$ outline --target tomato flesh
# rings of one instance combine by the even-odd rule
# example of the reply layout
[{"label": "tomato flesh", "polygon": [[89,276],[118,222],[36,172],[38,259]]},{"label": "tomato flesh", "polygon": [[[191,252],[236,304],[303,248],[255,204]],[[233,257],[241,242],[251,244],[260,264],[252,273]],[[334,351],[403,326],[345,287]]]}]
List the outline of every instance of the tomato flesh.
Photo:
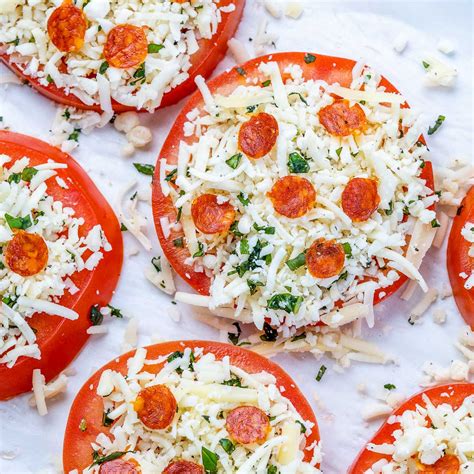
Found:
[{"label": "tomato flesh", "polygon": [[[90,464],[92,451],[91,444],[99,433],[109,434],[111,428],[103,426],[102,421],[104,408],[103,399],[96,392],[97,385],[103,371],[108,369],[127,374],[127,361],[135,352],[129,352],[110,362],[96,372],[84,385],[78,393],[72,405],[67,422],[63,446],[63,465],[65,473],[77,468],[81,472]],[[171,341],[147,347],[147,359],[154,360],[177,351],[182,351],[184,346],[193,349],[202,348],[205,353],[213,353],[218,361],[227,356],[230,358],[230,363],[249,373],[267,372],[276,378],[276,385],[287,399],[291,402],[303,419],[315,424],[310,433],[306,438],[306,447],[311,446],[320,439],[315,416],[308,402],[289,375],[282,368],[271,361],[251,351],[233,345],[215,342],[197,340]],[[162,368],[165,362],[159,364],[147,365],[145,371],[157,374]],[[305,449],[304,459],[308,462],[312,459],[314,449]],[[83,418],[87,423],[87,430],[83,432],[78,427]]]},{"label": "tomato flesh", "polygon": [[[409,399],[393,412],[393,415],[399,416],[404,412],[408,410],[415,410],[417,405],[425,406],[422,396],[426,394],[435,406],[445,403],[449,403],[454,409],[458,408],[466,397],[474,394],[474,384],[468,383],[455,383],[430,388],[416,395]],[[390,460],[390,456],[373,452],[364,447],[348,471],[348,474],[361,474],[367,471],[376,462],[382,459]],[[386,421],[379,430],[369,442],[374,444],[393,443],[393,432],[400,428],[400,423],[394,423],[391,424]],[[442,395],[447,393],[451,396],[448,397]],[[432,472],[440,473],[436,471],[425,471]]]},{"label": "tomato flesh", "polygon": [[460,274],[465,274],[470,275],[474,268],[474,258],[468,255],[471,244],[461,235],[461,231],[467,222],[474,222],[474,187],[471,187],[461,204],[453,221],[449,237],[447,251],[447,261],[449,277],[454,296],[458,309],[468,325],[474,330],[474,288],[469,290],[464,287],[465,279],[461,278]]},{"label": "tomato flesh", "polygon": [[[217,28],[215,35],[210,39],[202,39],[198,40],[199,50],[190,57],[191,67],[188,71],[189,77],[177,87],[164,94],[160,108],[175,104],[191,93],[196,89],[195,78],[200,75],[206,78],[211,75],[217,65],[223,58],[227,50],[227,42],[234,34],[239,24],[246,0],[220,0],[219,7],[226,7],[232,4],[236,8],[230,12],[221,12],[222,19]],[[9,54],[1,53],[0,60],[22,79],[26,81],[35,89],[53,101],[69,106],[84,110],[102,111],[99,104],[88,105],[72,94],[66,93],[64,89],[58,88],[53,84],[43,85],[36,79],[25,74],[20,66],[11,60]],[[128,106],[112,100],[112,106],[115,113],[122,113],[127,111],[136,110],[134,107]]]},{"label": "tomato flesh", "polygon": [[13,157],[8,166],[26,155],[30,159],[30,167],[44,163],[49,159],[69,165],[67,169],[56,169],[59,177],[68,182],[68,189],[61,188],[54,179],[48,180],[48,192],[54,199],[62,202],[64,206],[74,208],[77,217],[83,217],[85,222],[81,229],[81,235],[99,223],[112,247],[111,252],[104,252],[103,258],[96,269],[90,272],[86,270],[73,274],[70,278],[80,290],[72,296],[68,291],[60,298],[59,303],[77,312],[80,318],[75,321],[39,313],[26,320],[36,330],[37,342],[41,352],[41,360],[21,356],[12,368],[7,368],[5,364],[0,365],[0,400],[7,399],[32,389],[32,371],[37,368],[41,370],[47,382],[59,374],[75,357],[88,339],[86,331],[91,325],[88,315],[92,305],[97,304],[103,306],[109,303],[119,278],[122,262],[123,245],[120,227],[115,214],[87,174],[70,156],[39,140],[27,136],[0,130],[0,153]]}]

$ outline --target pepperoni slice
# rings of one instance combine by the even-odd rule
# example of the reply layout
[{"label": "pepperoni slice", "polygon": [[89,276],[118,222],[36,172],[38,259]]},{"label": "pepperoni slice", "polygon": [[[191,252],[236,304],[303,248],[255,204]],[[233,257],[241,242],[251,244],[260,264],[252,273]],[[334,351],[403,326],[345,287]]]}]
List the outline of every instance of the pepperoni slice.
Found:
[{"label": "pepperoni slice", "polygon": [[100,465],[99,474],[140,474],[140,470],[135,463],[126,460],[120,459],[115,459],[104,463]]},{"label": "pepperoni slice", "polygon": [[134,67],[144,62],[148,51],[148,44],[144,29],[140,27],[128,24],[122,24],[116,26],[109,31],[103,52],[105,58],[110,66],[123,69]]},{"label": "pepperoni slice", "polygon": [[354,132],[363,130],[366,124],[366,117],[364,111],[357,103],[350,108],[349,101],[345,100],[336,100],[334,103],[321,109],[318,114],[320,122],[330,134],[338,136],[347,136],[353,134]]},{"label": "pepperoni slice", "polygon": [[257,159],[262,157],[270,152],[276,143],[279,132],[278,122],[272,115],[265,113],[259,113],[249,119],[247,122],[243,123],[239,131],[238,140],[239,149],[248,156],[252,158]]},{"label": "pepperoni slice", "polygon": [[279,179],[276,181],[268,195],[272,202],[276,212],[289,218],[298,218],[304,215],[314,206],[316,198],[316,193],[312,184],[306,178],[290,175]]},{"label": "pepperoni slice", "polygon": [[345,253],[342,245],[333,240],[328,241],[322,238],[315,241],[307,251],[306,256],[306,262],[309,272],[313,277],[323,279],[333,277],[339,274],[344,267],[345,257]]},{"label": "pepperoni slice", "polygon": [[18,230],[13,237],[8,243],[4,252],[6,264],[11,271],[25,277],[29,277],[35,275],[43,270],[47,264],[48,260],[48,249],[44,240],[39,234],[33,233],[29,233],[23,230]]},{"label": "pepperoni slice", "polygon": [[263,443],[266,439],[270,430],[270,424],[268,416],[259,408],[252,406],[241,406],[230,411],[226,418],[226,428],[231,438],[235,441],[241,444]]},{"label": "pepperoni slice", "polygon": [[377,210],[380,200],[377,189],[377,180],[366,178],[353,178],[347,184],[342,194],[342,208],[345,214],[353,220],[351,221],[360,222],[368,220],[373,213]]},{"label": "pepperoni slice", "polygon": [[175,415],[177,408],[177,402],[173,394],[167,386],[163,385],[155,385],[142,389],[139,393],[137,398],[134,403],[134,408],[137,413],[139,418],[145,426],[151,429],[165,429],[171,424]]},{"label": "pepperoni slice", "polygon": [[191,212],[194,223],[199,230],[206,234],[211,234],[227,232],[235,220],[235,210],[229,202],[218,203],[216,194],[203,194],[194,200],[191,207]]},{"label": "pepperoni slice", "polygon": [[431,465],[425,465],[421,464],[418,468],[417,472],[420,474],[456,474],[460,473],[460,462],[457,456],[450,454],[448,454],[439,459],[435,464]]},{"label": "pepperoni slice", "polygon": [[203,467],[193,462],[181,460],[179,461],[173,462],[168,465],[163,472],[163,474],[204,474]]},{"label": "pepperoni slice", "polygon": [[63,4],[55,9],[47,20],[47,31],[52,43],[62,52],[77,52],[82,48],[87,27],[86,17],[81,9],[72,4],[71,0],[66,0]]}]

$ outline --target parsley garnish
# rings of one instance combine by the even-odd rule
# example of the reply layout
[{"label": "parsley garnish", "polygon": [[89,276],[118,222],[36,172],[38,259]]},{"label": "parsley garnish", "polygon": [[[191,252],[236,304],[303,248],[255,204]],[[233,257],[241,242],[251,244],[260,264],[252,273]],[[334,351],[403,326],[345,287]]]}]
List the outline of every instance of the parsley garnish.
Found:
[{"label": "parsley garnish", "polygon": [[104,61],[100,66],[98,72],[103,75],[109,67],[109,63],[106,61]]},{"label": "parsley garnish", "polygon": [[102,324],[103,320],[103,316],[99,309],[99,305],[94,305],[90,308],[89,315],[89,319],[94,327],[95,326]]},{"label": "parsley garnish", "polygon": [[202,457],[202,461],[206,474],[216,474],[217,472],[217,463],[219,459],[219,456],[215,453],[209,450],[205,447],[203,445],[201,452]]},{"label": "parsley garnish", "polygon": [[306,159],[302,157],[299,153],[294,152],[289,155],[288,164],[288,168],[291,173],[307,173],[310,168],[308,163]]},{"label": "parsley garnish", "polygon": [[307,101],[305,99],[302,95],[302,94],[297,92],[293,92],[289,94],[289,96],[294,95],[298,95],[301,101],[306,105],[308,105]]},{"label": "parsley garnish", "polygon": [[352,256],[352,250],[351,245],[347,242],[346,242],[342,244],[345,254],[347,258],[351,258]]},{"label": "parsley garnish", "polygon": [[228,439],[224,438],[219,440],[219,443],[227,454],[232,454],[232,453],[235,449],[235,445]]},{"label": "parsley garnish", "polygon": [[327,369],[328,368],[324,365],[322,365],[319,370],[317,375],[316,376],[316,381],[320,382],[324,375]]},{"label": "parsley garnish", "polygon": [[286,264],[290,269],[290,270],[294,271],[304,265],[305,265],[306,261],[306,257],[305,252],[302,252],[294,258],[287,261]]},{"label": "parsley garnish", "polygon": [[116,317],[121,319],[123,316],[120,309],[116,308],[109,304],[107,306],[111,311],[111,316]]},{"label": "parsley garnish", "polygon": [[271,80],[267,80],[261,83],[262,87],[267,87],[271,84]]},{"label": "parsley garnish", "polygon": [[198,242],[198,249],[193,255],[192,254],[193,258],[199,257],[202,257],[204,254],[204,247],[202,243],[200,242]]},{"label": "parsley garnish", "polygon": [[430,222],[432,228],[436,228],[440,227],[440,224],[436,218],[432,220],[431,223]]},{"label": "parsley garnish", "polygon": [[263,231],[265,234],[270,235],[274,235],[275,233],[275,227],[267,226],[258,226],[255,222],[253,226],[256,231],[259,232]]},{"label": "parsley garnish", "polygon": [[240,163],[242,156],[242,154],[241,153],[237,153],[232,156],[227,160],[226,159],[226,163],[230,168],[235,169],[237,168]]},{"label": "parsley garnish", "polygon": [[242,204],[243,206],[247,206],[250,202],[250,199],[249,199],[247,194],[245,194],[242,192],[240,192],[237,197]]},{"label": "parsley garnish", "polygon": [[242,331],[238,322],[233,322],[235,323],[232,323],[235,327],[237,331],[237,333],[232,333],[228,332],[228,338],[230,342],[234,345],[238,345],[240,336],[241,336]]},{"label": "parsley garnish", "polygon": [[385,383],[384,388],[388,390],[392,390],[396,389],[396,386],[390,383],[387,384],[386,385]]},{"label": "parsley garnish", "polygon": [[313,63],[316,59],[316,58],[313,54],[307,53],[306,53],[304,57],[304,60],[306,64],[308,64]]},{"label": "parsley garnish", "polygon": [[110,454],[106,456],[99,456],[101,455],[97,451],[93,451],[93,462],[89,467],[89,469],[94,466],[96,465],[100,465],[109,461],[111,461],[117,459],[121,457],[127,453],[132,453],[135,451],[117,451]]},{"label": "parsley garnish", "polygon": [[176,179],[177,169],[176,167],[175,169],[171,171],[171,172],[166,175],[165,180],[165,181],[170,182]]},{"label": "parsley garnish", "polygon": [[271,325],[266,322],[265,321],[263,326],[264,334],[260,336],[261,341],[270,342],[276,341],[278,334],[277,330],[272,327]]},{"label": "parsley garnish", "polygon": [[150,164],[133,163],[133,165],[136,169],[140,173],[145,175],[152,176],[155,170],[155,166]]},{"label": "parsley garnish", "polygon": [[162,271],[161,264],[161,257],[157,256],[159,257],[153,257],[151,260],[152,265],[153,265],[157,272],[161,272]]},{"label": "parsley garnish", "polygon": [[288,313],[297,313],[303,301],[303,296],[295,296],[289,293],[284,293],[282,294],[277,294],[273,296],[268,300],[267,305],[267,309],[282,310]]},{"label": "parsley garnish", "polygon": [[150,43],[148,46],[148,53],[153,54],[153,53],[157,53],[162,49],[164,48],[164,45],[160,44]]},{"label": "parsley garnish", "polygon": [[81,129],[76,128],[68,137],[68,140],[70,140],[78,142],[79,136],[80,132],[81,134]]},{"label": "parsley garnish", "polygon": [[111,410],[110,409],[108,410],[103,412],[102,421],[102,425],[106,427],[107,427],[111,426],[114,420],[108,417],[108,413],[109,414]]},{"label": "parsley garnish", "polygon": [[5,219],[7,223],[11,229],[26,229],[32,226],[33,224],[30,215],[27,215],[23,217],[14,217],[6,213],[5,215]]},{"label": "parsley garnish", "polygon": [[298,420],[294,420],[300,425],[300,431],[302,434],[306,433],[306,428],[302,422]]},{"label": "parsley garnish", "polygon": [[240,242],[240,253],[243,254],[248,254],[250,253],[248,240],[246,239],[242,239]]},{"label": "parsley garnish", "polygon": [[262,282],[249,279],[246,281],[250,291],[251,296],[252,294],[253,296],[256,292],[258,287],[264,286],[264,284]]},{"label": "parsley garnish", "polygon": [[446,117],[442,115],[439,115],[434,125],[429,127],[428,131],[428,135],[431,135],[435,133],[441,126],[445,120]]},{"label": "parsley garnish", "polygon": [[82,418],[79,425],[79,430],[83,432],[87,430],[87,422],[85,418]]},{"label": "parsley garnish", "polygon": [[131,80],[130,85],[135,85],[140,82],[141,84],[145,83],[146,79],[145,74],[145,63],[142,63],[132,76],[136,79],[132,81]]}]

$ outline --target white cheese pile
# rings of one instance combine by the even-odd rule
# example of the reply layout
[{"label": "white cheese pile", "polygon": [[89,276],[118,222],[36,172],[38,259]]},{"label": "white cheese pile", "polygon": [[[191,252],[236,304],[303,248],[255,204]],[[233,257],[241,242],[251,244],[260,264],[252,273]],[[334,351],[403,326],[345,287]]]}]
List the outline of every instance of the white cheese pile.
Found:
[{"label": "white cheese pile", "polygon": [[44,312],[54,317],[63,317],[69,319],[78,319],[78,314],[70,309],[59,304],[59,299],[67,292],[74,294],[79,290],[69,277],[77,272],[85,270],[90,271],[96,268],[103,256],[103,251],[110,251],[111,247],[99,225],[94,226],[85,236],[78,236],[85,220],[81,217],[74,217],[75,213],[74,209],[65,206],[48,194],[47,180],[58,179],[56,169],[67,168],[66,164],[56,163],[52,161],[33,167],[29,167],[29,159],[25,157],[18,160],[8,169],[4,166],[12,160],[6,155],[0,155],[0,249],[4,249],[13,236],[16,228],[11,228],[6,219],[7,215],[14,218],[21,217],[23,228],[28,232],[39,234],[46,243],[48,250],[48,259],[47,266],[37,274],[29,277],[24,277],[10,270],[5,264],[3,252],[0,252],[0,297],[2,301],[0,308],[0,362],[12,367],[20,356],[25,356],[40,359],[41,355],[36,340],[35,329],[29,326],[27,319],[37,312]]},{"label": "white cheese pile", "polygon": [[[468,255],[471,259],[474,258],[474,222],[467,222],[461,231],[461,234],[465,240],[471,244],[469,248]],[[471,290],[474,286],[474,268],[473,268],[470,275],[463,273],[459,276],[466,279],[464,286],[467,290]]]},{"label": "white cheese pile", "polygon": [[[454,410],[450,404],[444,403],[434,406],[427,396],[423,395],[423,406],[417,405],[416,411],[406,410],[400,415],[389,419],[389,423],[400,423],[400,428],[393,432],[394,443],[387,443],[380,445],[369,443],[367,449],[374,452],[389,455],[393,458],[385,463],[377,462],[377,469],[372,468],[368,473],[417,472],[417,461],[429,466],[434,464],[446,454],[457,456],[460,462],[460,472],[473,472],[474,468],[474,395],[466,397],[460,407]],[[448,400],[450,394],[449,388],[445,396]]]},{"label": "white cheese pile", "polygon": [[[321,460],[320,446],[316,444],[311,462],[304,462],[304,440],[311,432],[313,425],[310,421],[302,419],[290,401],[281,393],[274,376],[266,372],[250,374],[230,364],[228,355],[220,361],[211,353],[204,354],[202,349],[193,349],[183,347],[182,351],[173,353],[154,361],[146,360],[147,352],[141,347],[128,362],[128,372],[126,376],[111,370],[104,371],[96,388],[97,394],[103,397],[105,411],[107,418],[113,421],[109,436],[103,433],[98,435],[90,450],[99,451],[100,456],[106,456],[118,451],[134,451],[124,455],[122,459],[135,459],[143,473],[162,472],[170,462],[182,459],[206,466],[201,456],[202,448],[206,448],[218,456],[218,472],[246,474],[270,472],[271,467],[282,474],[321,473],[316,466]],[[171,426],[162,430],[150,430],[139,419],[133,405],[141,389],[162,383],[171,390],[177,402],[178,409]],[[258,407],[269,415],[271,430],[264,444],[243,445],[232,442],[226,428],[226,415],[230,410],[243,405]],[[168,361],[157,375],[146,371],[146,366]],[[98,465],[85,472],[99,472]]]},{"label": "white cheese pile", "polygon": [[[161,160],[161,185],[165,195],[170,195],[176,207],[181,210],[181,220],[191,258],[185,263],[193,264],[196,271],[204,272],[213,278],[208,304],[210,308],[235,306],[236,317],[245,309],[251,310],[254,323],[260,330],[266,317],[274,326],[301,327],[321,320],[335,327],[363,318],[373,327],[373,297],[376,289],[388,287],[400,277],[399,272],[418,282],[426,292],[427,286],[418,270],[424,255],[431,244],[437,224],[435,212],[427,208],[439,199],[419,177],[428,150],[418,139],[423,130],[412,110],[399,107],[404,100],[400,95],[386,93],[379,85],[380,75],[358,64],[354,69],[352,89],[317,81],[304,81],[299,65],[288,66],[286,72],[292,77],[284,83],[275,63],[263,63],[259,69],[268,79],[261,83],[239,86],[230,96],[212,95],[201,85],[206,101],[204,114],[196,110],[189,112],[184,134],[199,138],[193,144],[181,143],[177,168]],[[289,219],[276,213],[267,194],[278,178],[289,174],[287,163],[291,152],[306,157],[310,172],[300,174],[313,184],[317,195],[315,208],[299,219]],[[279,127],[279,138],[273,151],[261,159],[253,160],[243,155],[234,170],[225,162],[239,153],[237,139],[239,128],[255,112],[265,112],[275,117]],[[334,239],[344,246],[346,254],[345,266],[340,275],[327,279],[316,279],[302,266],[294,271],[285,263],[301,254],[317,239],[321,237],[328,240]],[[318,110],[333,102],[332,92],[359,103],[367,116],[368,128],[358,136],[332,137],[318,121]],[[190,214],[192,200],[205,193],[218,194],[218,202],[229,201],[237,212],[237,220],[228,235],[205,235],[197,230]],[[352,177],[376,178],[381,202],[378,210],[365,222],[353,223],[341,208],[341,194]],[[269,308],[269,301],[276,295],[291,307],[290,311]],[[175,173],[177,189],[172,188],[164,177]],[[348,304],[345,310],[337,311],[334,304],[339,301]],[[250,257],[255,261],[249,270],[242,272]],[[409,235],[413,235],[406,254],[404,250]]]},{"label": "white cheese pile", "polygon": [[[51,83],[80,99],[86,105],[99,104],[104,111],[109,111],[111,98],[122,104],[151,111],[160,105],[163,94],[183,83],[189,76],[188,72],[191,66],[192,57],[199,49],[199,40],[212,38],[221,20],[221,11],[216,0],[196,0],[187,3],[165,1],[119,0],[79,0],[74,3],[76,7],[83,8],[87,21],[85,44],[78,53],[63,53],[52,44],[47,33],[47,19],[61,2],[13,0],[14,8],[2,13],[0,29],[0,43],[6,44],[5,51],[27,76],[37,79],[44,87]],[[144,27],[149,45],[155,45],[143,64],[137,68],[121,69],[110,67],[104,64],[103,49],[108,33],[113,27],[124,23]],[[67,72],[61,72],[64,64]]]}]

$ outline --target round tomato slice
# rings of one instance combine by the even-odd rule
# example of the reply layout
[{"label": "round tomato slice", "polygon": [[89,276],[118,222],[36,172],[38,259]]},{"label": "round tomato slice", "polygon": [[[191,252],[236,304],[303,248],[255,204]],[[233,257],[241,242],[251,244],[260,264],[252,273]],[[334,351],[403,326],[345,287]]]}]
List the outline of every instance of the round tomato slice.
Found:
[{"label": "round tomato slice", "polygon": [[66,163],[69,168],[56,170],[59,177],[68,181],[68,189],[61,188],[54,179],[48,181],[48,192],[54,199],[75,210],[76,216],[84,218],[85,222],[81,229],[81,233],[85,233],[99,223],[112,247],[111,252],[104,252],[103,258],[93,272],[85,270],[74,274],[70,277],[80,291],[73,295],[67,292],[60,298],[59,303],[79,313],[79,318],[74,321],[56,316],[51,316],[39,313],[26,320],[36,331],[37,343],[41,352],[41,360],[21,356],[12,368],[7,368],[5,364],[0,364],[0,401],[30,390],[32,386],[32,370],[39,368],[48,382],[70,364],[88,339],[87,329],[91,326],[89,315],[91,306],[96,304],[103,306],[109,303],[118,281],[122,265],[123,251],[122,237],[118,221],[113,211],[105,199],[80,165],[68,155],[42,141],[23,135],[0,130],[0,154],[6,154],[14,159],[7,166],[25,156],[29,158],[32,167],[51,159],[59,163]]},{"label": "round tomato slice", "polygon": [[[246,0],[220,0],[219,7],[236,6],[232,12],[221,12],[221,21],[218,25],[216,33],[209,39],[198,39],[199,50],[190,57],[191,67],[188,71],[189,77],[182,83],[164,94],[160,108],[175,104],[191,93],[196,89],[195,78],[200,75],[204,77],[210,76],[219,62],[223,59],[227,50],[227,42],[234,34],[239,24]],[[67,94],[63,89],[56,87],[54,83],[47,86],[40,84],[38,80],[25,74],[22,67],[11,60],[10,56],[3,53],[0,58],[9,68],[23,80],[27,81],[32,87],[47,97],[58,103],[84,110],[102,111],[98,104],[88,105],[72,94]],[[115,113],[121,113],[136,109],[112,100],[112,107]]]},{"label": "round tomato slice", "polygon": [[[246,85],[255,79],[255,83],[260,83],[266,79],[259,70],[259,65],[263,62],[273,61],[277,62],[282,73],[288,65],[296,64],[300,66],[303,72],[303,77],[307,80],[323,80],[331,84],[336,82],[345,87],[349,87],[352,80],[352,70],[355,64],[353,60],[315,54],[316,60],[308,64],[305,60],[306,53],[292,52],[294,53],[278,53],[254,59],[242,65],[238,68],[234,68],[209,81],[207,85],[212,93],[224,95],[229,94],[240,85]],[[156,166],[153,187],[152,201],[155,226],[161,245],[167,258],[175,271],[192,287],[201,294],[208,295],[212,279],[203,272],[195,272],[194,267],[184,262],[191,256],[186,248],[173,246],[173,240],[184,237],[183,230],[172,229],[169,237],[165,238],[160,219],[167,218],[169,222],[175,222],[179,211],[174,206],[171,198],[163,194],[160,184],[160,166]],[[174,166],[178,163],[178,154],[181,141],[192,143],[197,138],[185,136],[183,130],[184,124],[189,120],[185,117],[193,108],[203,109],[204,102],[201,94],[197,92],[190,97],[178,116],[162,148],[159,157],[166,157],[168,164]],[[400,274],[400,278],[391,286],[377,290],[374,297],[374,303],[378,303],[391,295],[401,287],[408,279],[405,275]],[[426,180],[426,185],[434,191],[434,182],[432,166],[430,162],[425,162],[420,177]],[[398,93],[397,89],[386,79],[382,77],[381,84],[389,92]],[[402,107],[409,107],[405,102]],[[423,136],[419,139],[424,143]],[[242,77],[242,70],[246,72]]]},{"label": "round tomato slice", "polygon": [[[407,410],[415,410],[417,405],[425,406],[422,398],[423,394],[427,395],[431,401],[436,406],[445,403],[449,403],[454,409],[458,408],[466,397],[474,394],[474,384],[468,383],[455,383],[433,387],[421,392],[409,399],[393,412],[393,415],[398,416]],[[385,459],[390,460],[390,456],[372,452],[368,450],[365,446],[351,467],[348,471],[348,474],[362,474],[372,467],[373,464],[381,459]],[[379,430],[369,442],[376,444],[388,443],[390,444],[394,441],[393,432],[401,427],[399,423],[390,424],[386,421]],[[449,396],[442,396],[448,392]]]},{"label": "round tomato slice", "polygon": [[[76,469],[80,472],[90,465],[92,457],[91,443],[94,442],[99,433],[109,434],[110,428],[103,426],[102,421],[104,408],[102,398],[96,392],[97,385],[103,371],[109,369],[127,374],[127,360],[134,355],[134,351],[123,355],[107,364],[86,381],[73,402],[66,426],[63,449],[63,464],[65,473]],[[201,348],[207,353],[215,354],[216,359],[221,360],[227,355],[230,359],[230,363],[249,373],[257,373],[265,371],[273,375],[277,380],[276,384],[286,398],[290,400],[303,419],[314,423],[314,427],[306,438],[307,448],[320,439],[315,416],[307,400],[287,373],[280,367],[271,361],[251,351],[239,347],[217,342],[194,340],[187,341],[171,341],[154,345],[147,347],[147,360],[153,360],[177,351],[182,351],[184,346],[192,349]],[[146,372],[157,373],[163,368],[163,364],[146,365]],[[305,460],[310,461],[313,455],[313,449],[305,449]],[[78,428],[84,418],[88,429],[83,432]]]},{"label": "round tomato slice", "polygon": [[471,244],[461,235],[461,231],[467,222],[474,222],[474,187],[471,187],[461,204],[453,221],[448,242],[447,253],[447,258],[448,272],[453,293],[456,303],[461,314],[469,326],[474,330],[474,289],[467,290],[464,286],[466,280],[460,277],[461,273],[471,274],[474,269],[474,258],[468,255]]}]

